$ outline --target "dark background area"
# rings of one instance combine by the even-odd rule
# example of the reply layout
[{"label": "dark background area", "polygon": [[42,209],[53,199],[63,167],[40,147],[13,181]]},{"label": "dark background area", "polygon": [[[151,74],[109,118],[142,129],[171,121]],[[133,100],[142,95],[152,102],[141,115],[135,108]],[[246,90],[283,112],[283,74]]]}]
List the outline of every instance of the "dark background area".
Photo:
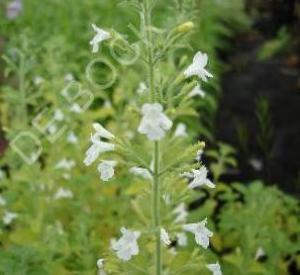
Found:
[{"label": "dark background area", "polygon": [[[236,37],[231,41],[232,45],[230,52],[219,53],[224,62],[230,64],[230,69],[224,74],[222,82],[222,94],[219,105],[217,117],[217,138],[237,147],[239,163],[239,169],[230,174],[225,176],[225,180],[239,180],[244,181],[262,178],[269,184],[277,184],[285,191],[299,197],[300,193],[300,172],[299,168],[300,144],[300,44],[300,31],[299,2],[294,0],[275,0],[271,1],[247,1],[247,11],[254,19],[251,30]],[[291,38],[279,53],[264,60],[258,58],[259,51],[265,43],[275,38],[283,27],[288,32]],[[261,169],[256,169],[250,164],[252,159],[262,163]],[[264,139],[265,146],[261,146],[259,139]],[[262,126],[259,121],[258,112],[262,118]]]}]

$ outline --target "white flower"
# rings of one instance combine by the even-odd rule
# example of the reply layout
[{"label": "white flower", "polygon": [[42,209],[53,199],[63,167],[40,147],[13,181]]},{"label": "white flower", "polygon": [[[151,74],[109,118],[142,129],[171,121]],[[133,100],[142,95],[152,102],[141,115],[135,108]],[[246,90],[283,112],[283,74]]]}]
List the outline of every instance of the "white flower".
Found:
[{"label": "white flower", "polygon": [[207,220],[208,219],[203,219],[205,220],[198,222],[200,223],[195,223],[187,224],[183,225],[183,229],[186,231],[193,233],[195,235],[195,239],[196,243],[206,249],[209,245],[209,238],[213,236],[213,232],[206,228]]},{"label": "white flower", "polygon": [[95,129],[96,133],[97,136],[108,139],[113,139],[114,137],[114,135],[104,128],[101,124],[97,123],[93,123],[93,128]]},{"label": "white flower", "polygon": [[85,159],[84,160],[84,164],[87,166],[91,165],[99,156],[100,154],[105,152],[112,151],[115,149],[115,145],[111,143],[101,141],[101,138],[112,139],[114,138],[114,136],[102,126],[98,123],[94,123],[93,126],[96,131],[97,132],[93,135],[91,137],[92,144],[88,150],[87,150]]},{"label": "white flower", "polygon": [[112,104],[110,100],[105,100],[104,105],[103,103],[103,107],[107,108],[111,108],[112,106]]},{"label": "white flower", "polygon": [[179,246],[186,246],[187,244],[187,238],[186,234],[182,232],[183,233],[178,233],[176,234],[177,240]]},{"label": "white flower", "polygon": [[92,24],[92,27],[96,33],[96,34],[92,40],[90,42],[90,46],[91,44],[93,48],[92,51],[93,53],[97,53],[99,50],[99,45],[101,42],[106,40],[110,38],[111,36],[109,32],[104,31],[104,30],[99,28],[94,24]]},{"label": "white flower", "polygon": [[54,112],[54,120],[58,121],[62,121],[64,119],[64,115],[62,111],[60,109],[56,109]]},{"label": "white flower", "polygon": [[47,130],[48,130],[48,132],[52,135],[56,133],[57,131],[57,126],[53,124],[49,126]]},{"label": "white flower", "polygon": [[72,104],[72,106],[70,107],[70,111],[74,113],[79,114],[83,112],[83,110],[79,104],[77,103],[76,103]]},{"label": "white flower", "polygon": [[201,149],[197,151],[196,158],[195,158],[199,163],[201,161],[203,153],[203,150]]},{"label": "white flower", "polygon": [[115,161],[102,161],[98,166],[98,170],[100,173],[100,177],[103,181],[107,181],[113,177],[114,175],[114,167],[116,166],[117,162]]},{"label": "white flower", "polygon": [[131,258],[139,253],[139,249],[137,241],[140,236],[140,232],[138,231],[132,231],[125,229],[127,228],[122,227],[120,231],[123,235],[118,241],[114,240],[112,242],[112,249],[117,252],[117,257],[125,261],[127,261],[131,259]]},{"label": "white flower", "polygon": [[153,103],[155,104],[144,104],[142,108],[142,111],[143,117],[137,131],[148,136],[147,137],[151,140],[156,141],[162,139],[165,135],[165,131],[169,130],[172,126],[172,121],[163,113],[163,109],[162,105],[158,103]]},{"label": "white flower", "polygon": [[209,77],[213,77],[213,75],[208,72],[205,68],[208,62],[208,58],[207,54],[199,52],[197,52],[193,59],[193,63],[184,71],[184,76],[187,78],[195,75],[196,76],[197,76],[204,81],[207,81],[208,76]]},{"label": "white flower", "polygon": [[102,153],[115,150],[114,149],[114,144],[112,144],[105,142],[100,142],[100,141],[96,143],[93,143],[86,153],[86,157],[84,161],[84,164],[87,166],[91,165],[99,156]]},{"label": "white flower", "polygon": [[206,94],[205,91],[202,90],[199,84],[197,84],[188,95],[188,97],[200,96],[200,97],[204,98]]},{"label": "white flower", "polygon": [[161,236],[161,240],[164,244],[168,246],[169,244],[170,246],[171,242],[169,235],[165,229],[163,228],[161,228],[160,235]]},{"label": "white flower", "polygon": [[176,128],[174,135],[176,137],[186,137],[188,135],[186,129],[187,128],[185,124],[183,123],[179,123]]},{"label": "white flower", "polygon": [[105,271],[104,270],[104,259],[98,259],[97,263],[98,271],[98,275],[106,275]]},{"label": "white flower", "polygon": [[264,249],[262,247],[258,247],[258,248],[255,255],[255,260],[257,260],[262,257],[266,255]]},{"label": "white flower", "polygon": [[40,76],[36,76],[33,81],[36,86],[37,86],[43,83],[44,82],[44,78],[43,78]]},{"label": "white flower", "polygon": [[97,267],[100,269],[104,267],[104,259],[98,259],[97,263]]},{"label": "white flower", "polygon": [[175,223],[181,223],[185,222],[188,215],[188,213],[185,208],[185,203],[180,203],[173,211],[173,213],[177,215],[176,220],[175,218]]},{"label": "white flower", "polygon": [[73,198],[73,194],[71,190],[67,189],[61,187],[61,189],[60,187],[56,193],[55,192],[54,199],[57,200],[67,198]]},{"label": "white flower", "polygon": [[137,92],[140,96],[141,95],[148,92],[148,89],[145,83],[144,82],[140,82],[139,85],[138,90],[137,88]]},{"label": "white flower", "polygon": [[60,169],[71,170],[76,164],[74,160],[69,160],[65,158],[63,159],[56,164],[55,169]]},{"label": "white flower", "polygon": [[2,219],[5,226],[6,225],[10,225],[14,219],[16,219],[18,215],[17,213],[5,211],[5,213]]},{"label": "white flower", "polygon": [[6,205],[6,201],[4,197],[0,195],[0,206],[5,206]]},{"label": "white flower", "polygon": [[143,168],[135,166],[129,169],[129,172],[137,176],[139,176],[145,179],[150,180],[152,179],[152,176],[148,169]]},{"label": "white flower", "polygon": [[220,266],[218,262],[214,263],[216,264],[210,264],[206,265],[209,270],[213,272],[211,273],[214,275],[222,275],[222,272]]},{"label": "white flower", "polygon": [[78,138],[73,131],[71,133],[70,131],[67,137],[67,142],[71,144],[77,144],[78,142]]},{"label": "white flower", "polygon": [[197,170],[193,169],[192,172],[193,173],[185,173],[185,175],[193,179],[192,180],[189,184],[188,187],[188,188],[192,189],[204,185],[208,186],[210,188],[215,188],[215,184],[208,179],[207,180],[207,175],[208,171],[207,171],[206,167],[202,166],[201,168]]},{"label": "white flower", "polygon": [[48,132],[52,135],[56,134],[58,129],[57,130],[57,126],[52,124],[52,126],[51,124],[48,128]]}]

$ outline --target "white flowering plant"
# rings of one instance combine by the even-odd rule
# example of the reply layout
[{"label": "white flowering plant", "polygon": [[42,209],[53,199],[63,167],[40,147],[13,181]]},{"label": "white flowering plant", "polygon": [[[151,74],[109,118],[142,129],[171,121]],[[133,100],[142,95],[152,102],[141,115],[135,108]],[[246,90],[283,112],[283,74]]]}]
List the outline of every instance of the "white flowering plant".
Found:
[{"label": "white flowering plant", "polygon": [[[219,76],[224,69],[216,54],[219,49],[227,48],[227,40],[246,18],[242,8],[243,1],[177,0],[158,1],[153,14],[155,26],[151,27],[156,54],[167,48],[155,65],[155,86],[160,93],[155,102],[151,100],[145,60],[139,59],[129,67],[130,59],[141,49],[140,57],[147,60],[145,56],[147,38],[138,36],[150,28],[136,28],[139,15],[128,8],[129,0],[118,6],[120,0],[100,1],[91,0],[53,1],[20,1],[4,0],[5,4],[22,2],[12,17],[6,19],[3,2],[0,9],[0,51],[4,51],[4,78],[0,85],[1,125],[7,141],[11,144],[21,131],[34,131],[44,150],[34,164],[28,165],[10,145],[0,158],[0,274],[95,274],[97,268],[99,274],[155,274],[154,255],[156,239],[152,224],[153,143],[152,139],[160,138],[160,169],[168,168],[160,178],[161,193],[160,210],[161,221],[160,232],[163,272],[171,274],[216,274],[221,271],[225,274],[265,273],[287,273],[297,261],[297,235],[299,229],[297,202],[281,192],[253,184],[236,184],[232,187],[221,182],[221,176],[234,163],[232,155],[214,149],[217,142],[214,129],[215,115],[218,108]],[[108,58],[116,69],[117,76],[112,86],[106,89],[92,82],[83,68],[91,61]],[[82,112],[80,101],[70,106],[62,92],[68,87],[76,89],[79,83],[95,95],[92,106]],[[184,73],[190,66],[199,48],[209,56],[208,66],[195,70],[208,79],[207,83],[196,76],[184,80]],[[55,118],[55,125],[51,125],[46,135],[38,131],[32,122],[46,106],[52,110],[45,119]],[[100,66],[93,71],[92,80],[101,83],[105,70]],[[65,124],[68,129],[53,143],[47,139]],[[99,157],[87,167],[83,162],[90,147],[97,153],[86,160],[88,164],[95,157]],[[27,139],[21,139],[27,153],[33,149]],[[199,133],[208,144],[205,151],[201,142],[196,143]],[[255,218],[261,207],[265,210],[259,219]],[[193,29],[191,23],[181,24],[189,19],[195,23]],[[171,44],[167,44],[167,38],[176,37]],[[153,124],[152,114],[160,119]],[[204,69],[215,76],[210,79]],[[128,33],[128,22],[132,25]],[[107,26],[113,26],[119,33]],[[103,129],[109,129],[109,136]]]},{"label": "white flowering plant", "polygon": [[[215,188],[215,184],[208,178],[208,172],[202,162],[201,157],[205,146],[203,141],[188,147],[186,141],[190,139],[186,132],[186,127],[179,123],[180,119],[194,111],[192,104],[198,94],[194,88],[200,89],[199,82],[206,81],[214,76],[208,71],[208,56],[200,51],[196,52],[191,64],[182,69],[176,77],[162,73],[172,49],[195,25],[191,22],[186,22],[172,29],[155,32],[152,23],[152,13],[155,7],[154,1],[146,0],[144,1],[130,1],[139,13],[141,21],[139,31],[136,27],[130,26],[139,40],[140,54],[140,65],[146,72],[146,80],[142,80],[137,95],[138,99],[133,102],[129,102],[128,106],[135,114],[132,118],[129,137],[124,137],[106,129],[100,123],[94,123],[91,138],[91,144],[86,153],[84,164],[88,166],[97,161],[101,180],[107,184],[116,175],[117,179],[119,169],[127,169],[132,175],[132,181],[134,185],[134,176],[139,179],[139,191],[131,201],[132,209],[136,214],[136,220],[128,220],[129,224],[124,224],[120,231],[121,235],[119,239],[112,239],[109,252],[98,260],[99,271],[103,274],[125,274],[128,270],[131,274],[150,273],[157,274],[176,273],[184,270],[186,274],[195,271],[193,261],[198,261],[197,270],[210,270],[215,274],[222,274],[219,264],[205,263],[205,254],[200,252],[209,247],[209,243],[213,233],[207,226],[208,221],[206,217],[199,217],[196,221],[189,223],[185,204],[194,188]],[[182,249],[176,242],[184,246],[188,243],[188,232],[194,238],[196,243],[202,249],[195,249],[190,259],[177,267],[177,249]],[[96,36],[90,41],[93,47],[93,53],[97,53],[102,43],[116,36],[122,40],[126,40],[114,31],[108,32],[92,24]],[[174,156],[174,152],[180,152],[179,156]],[[125,121],[128,116],[125,115],[122,120]],[[174,64],[179,70],[181,66]],[[177,128],[173,129],[177,122]],[[135,133],[133,125],[136,125]]]}]

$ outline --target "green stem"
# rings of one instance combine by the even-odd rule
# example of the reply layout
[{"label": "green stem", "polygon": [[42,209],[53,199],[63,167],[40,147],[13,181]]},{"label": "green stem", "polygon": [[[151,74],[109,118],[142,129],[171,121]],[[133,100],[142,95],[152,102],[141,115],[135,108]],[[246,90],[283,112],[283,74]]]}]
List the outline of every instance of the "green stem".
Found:
[{"label": "green stem", "polygon": [[[160,222],[160,177],[160,167],[159,142],[155,140],[154,145],[154,160],[153,183],[152,197],[153,219],[153,230],[155,233],[155,275],[162,275],[162,264],[161,249]],[[144,28],[146,33],[146,42],[148,73],[148,77],[151,100],[152,102],[156,102],[156,97],[154,73],[155,71],[154,69],[155,65],[154,60],[153,39],[151,31],[151,13],[150,0],[145,0],[145,24]]]},{"label": "green stem", "polygon": [[145,21],[146,41],[147,39],[146,44],[148,62],[148,78],[149,82],[150,94],[152,102],[155,102],[156,96],[155,92],[154,77],[154,58],[153,45],[153,41],[151,27],[151,10],[149,0],[146,0],[145,7]]},{"label": "green stem", "polygon": [[154,144],[154,167],[153,188],[153,225],[155,230],[156,248],[155,259],[156,275],[158,275],[162,274],[161,248],[160,225],[160,193],[159,172],[159,142],[156,141]]}]

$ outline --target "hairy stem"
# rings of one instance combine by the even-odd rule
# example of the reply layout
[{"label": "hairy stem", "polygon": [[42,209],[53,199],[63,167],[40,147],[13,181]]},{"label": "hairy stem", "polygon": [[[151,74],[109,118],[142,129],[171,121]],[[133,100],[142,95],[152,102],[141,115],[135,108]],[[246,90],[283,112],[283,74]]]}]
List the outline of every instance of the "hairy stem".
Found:
[{"label": "hairy stem", "polygon": [[160,196],[159,169],[159,142],[155,142],[154,147],[154,168],[153,189],[153,225],[155,229],[156,247],[155,259],[156,275],[158,275],[162,274],[162,270],[161,251],[160,228]]},{"label": "hairy stem", "polygon": [[149,0],[145,0],[145,24],[146,40],[145,42],[147,51],[148,75],[148,79],[150,91],[151,101],[154,102],[156,98],[155,88],[154,81],[154,59],[153,44],[153,40],[151,27],[151,9],[150,5]]},{"label": "hairy stem", "polygon": [[[160,165],[159,142],[155,140],[154,145],[154,168],[152,198],[153,218],[153,227],[155,234],[155,275],[161,275],[162,273],[161,245],[160,234],[160,181],[159,177],[160,171]],[[154,57],[153,40],[151,31],[151,13],[150,0],[145,0],[145,21],[146,43],[147,56],[148,72],[148,78],[151,100],[154,103],[156,99],[156,94],[154,80],[155,82],[154,75]]]}]

